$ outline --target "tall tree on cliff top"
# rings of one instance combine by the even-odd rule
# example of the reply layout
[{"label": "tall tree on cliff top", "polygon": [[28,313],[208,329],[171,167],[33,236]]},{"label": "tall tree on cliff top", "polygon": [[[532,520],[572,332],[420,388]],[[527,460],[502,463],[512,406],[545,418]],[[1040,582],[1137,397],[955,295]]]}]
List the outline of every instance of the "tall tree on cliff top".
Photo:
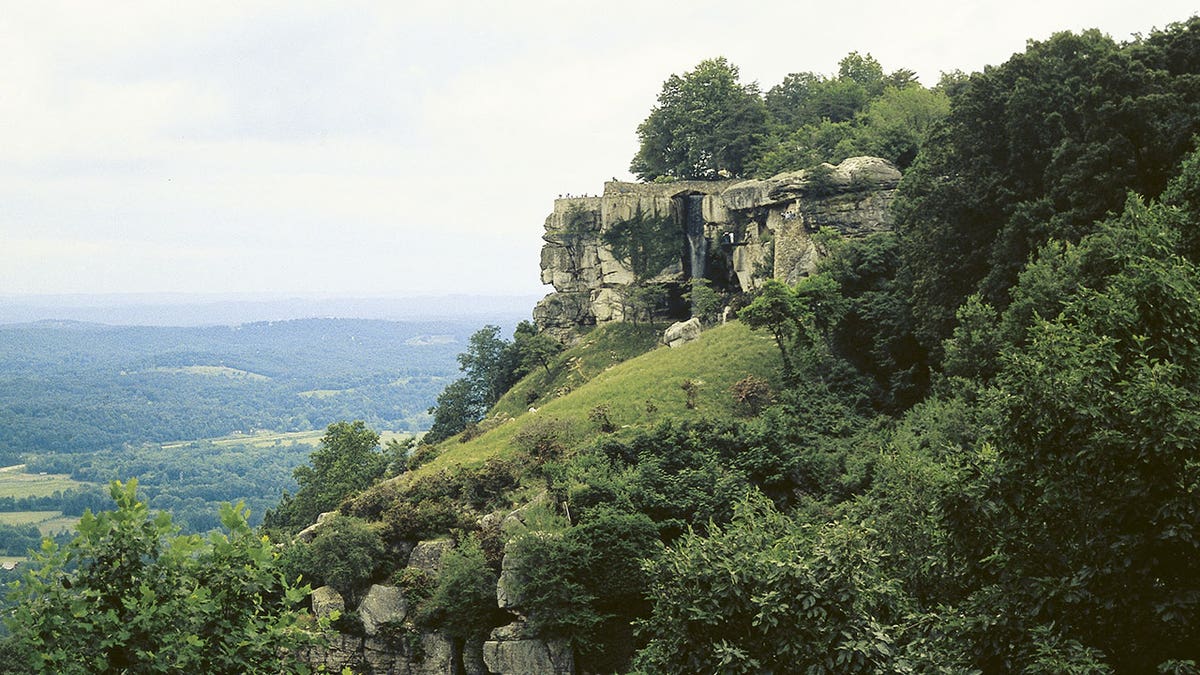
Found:
[{"label": "tall tree on cliff top", "polygon": [[631,165],[631,171],[644,181],[663,177],[714,180],[726,175],[742,176],[767,132],[767,114],[757,84],[740,84],[738,68],[722,57],[703,61],[683,76],[673,75],[665,82],[658,98],[658,104],[638,129],[640,148]]}]

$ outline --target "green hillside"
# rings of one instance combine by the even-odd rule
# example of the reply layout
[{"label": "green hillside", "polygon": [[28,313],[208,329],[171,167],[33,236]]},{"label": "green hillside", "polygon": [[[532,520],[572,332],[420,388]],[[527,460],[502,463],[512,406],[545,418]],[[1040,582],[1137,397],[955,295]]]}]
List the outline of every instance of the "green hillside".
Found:
[{"label": "green hillside", "polygon": [[[436,458],[413,473],[423,475],[457,465],[475,466],[494,456],[507,456],[514,451],[513,438],[539,420],[562,419],[579,445],[598,434],[600,423],[595,420],[597,408],[607,407],[607,420],[621,432],[650,428],[665,420],[717,420],[736,416],[732,385],[750,375],[761,378],[778,387],[780,368],[778,352],[769,334],[752,331],[737,321],[704,332],[698,340],[675,348],[660,346],[630,360],[619,361],[616,345],[630,346],[629,325],[619,324],[596,330],[578,346],[559,357],[569,374],[548,380],[552,384],[562,383],[563,395],[540,399],[534,403],[535,413],[516,404],[547,381],[545,370],[530,374],[505,395],[482,424],[485,433],[464,442],[461,436],[442,442]],[[695,408],[689,410],[683,383],[689,380],[696,383]],[[610,364],[597,370],[607,360]]]}]

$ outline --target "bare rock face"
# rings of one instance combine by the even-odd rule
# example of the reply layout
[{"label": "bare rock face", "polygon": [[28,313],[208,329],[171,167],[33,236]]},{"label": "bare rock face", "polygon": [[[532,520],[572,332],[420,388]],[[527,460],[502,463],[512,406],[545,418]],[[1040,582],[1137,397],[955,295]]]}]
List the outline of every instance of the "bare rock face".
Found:
[{"label": "bare rock face", "polygon": [[374,584],[370,589],[359,605],[358,612],[367,636],[373,637],[379,634],[385,623],[399,624],[404,621],[408,612],[407,603],[400,589],[396,587]]},{"label": "bare rock face", "polygon": [[[783,173],[767,179],[739,181],[681,181],[666,183],[607,182],[602,196],[559,199],[546,222],[541,264],[543,281],[556,289],[538,304],[533,318],[540,329],[567,343],[588,326],[629,319],[628,293],[633,284],[661,284],[679,296],[692,276],[706,276],[719,287],[751,291],[771,277],[792,283],[812,272],[823,253],[811,236],[823,228],[831,228],[847,237],[858,237],[893,228],[890,209],[901,174],[891,163],[875,157],[853,157],[835,166],[826,164],[810,170]],[[699,240],[693,235],[678,237],[678,255],[660,269],[635,272],[633,259],[614,249],[614,231],[639,217],[667,219],[677,224],[679,233],[704,230]],[[721,259],[724,264],[700,264]]]},{"label": "bare rock face", "polygon": [[568,642],[563,640],[545,640],[527,637],[522,620],[494,629],[489,640],[483,643],[483,660],[490,672],[499,675],[572,675],[575,671],[572,651]]},{"label": "bare rock face", "polygon": [[435,578],[439,573],[442,556],[454,547],[453,541],[446,539],[438,539],[419,542],[410,554],[408,561],[408,566],[421,570]]}]

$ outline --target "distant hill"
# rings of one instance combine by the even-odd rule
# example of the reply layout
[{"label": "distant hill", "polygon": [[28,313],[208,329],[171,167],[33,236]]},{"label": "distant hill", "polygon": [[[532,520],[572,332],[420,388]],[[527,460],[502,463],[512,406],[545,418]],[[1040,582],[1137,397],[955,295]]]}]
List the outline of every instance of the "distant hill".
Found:
[{"label": "distant hill", "polygon": [[143,443],[207,438],[262,429],[297,431],[320,429],[339,419],[365,419],[375,428],[418,432],[428,426],[427,410],[446,383],[458,375],[457,355],[470,335],[488,322],[510,332],[517,318],[501,312],[478,318],[419,321],[394,321],[351,319],[306,319],[249,323],[240,325],[179,327],[119,326],[59,320],[0,326],[0,462],[16,463],[27,453],[93,451]]},{"label": "distant hill", "polygon": [[330,297],[289,297],[165,294],[106,294],[102,295],[66,295],[0,296],[0,324],[25,323],[46,320],[79,321],[113,325],[180,326],[231,325],[261,321],[274,321],[320,317],[411,321],[455,319],[495,321],[528,318],[530,308],[540,296],[533,295],[463,295],[352,298]]}]

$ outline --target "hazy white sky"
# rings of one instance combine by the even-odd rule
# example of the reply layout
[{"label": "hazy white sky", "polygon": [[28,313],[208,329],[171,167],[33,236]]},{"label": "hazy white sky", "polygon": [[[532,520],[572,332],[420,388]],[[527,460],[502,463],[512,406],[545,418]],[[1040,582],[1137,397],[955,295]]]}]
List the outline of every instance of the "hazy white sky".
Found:
[{"label": "hazy white sky", "polygon": [[725,56],[765,90],[793,71],[835,72],[840,58],[852,50],[872,53],[886,69],[912,68],[928,86],[944,71],[996,64],[1055,31],[1096,27],[1121,40],[1197,13],[1197,1],[1078,0],[770,2],[608,0],[602,3],[534,1],[318,2],[68,2],[0,0],[0,293],[232,292],[369,295],[537,292],[541,225],[558,193],[597,193],[611,176],[627,179],[637,125],[649,112],[664,79],[710,57]]}]

